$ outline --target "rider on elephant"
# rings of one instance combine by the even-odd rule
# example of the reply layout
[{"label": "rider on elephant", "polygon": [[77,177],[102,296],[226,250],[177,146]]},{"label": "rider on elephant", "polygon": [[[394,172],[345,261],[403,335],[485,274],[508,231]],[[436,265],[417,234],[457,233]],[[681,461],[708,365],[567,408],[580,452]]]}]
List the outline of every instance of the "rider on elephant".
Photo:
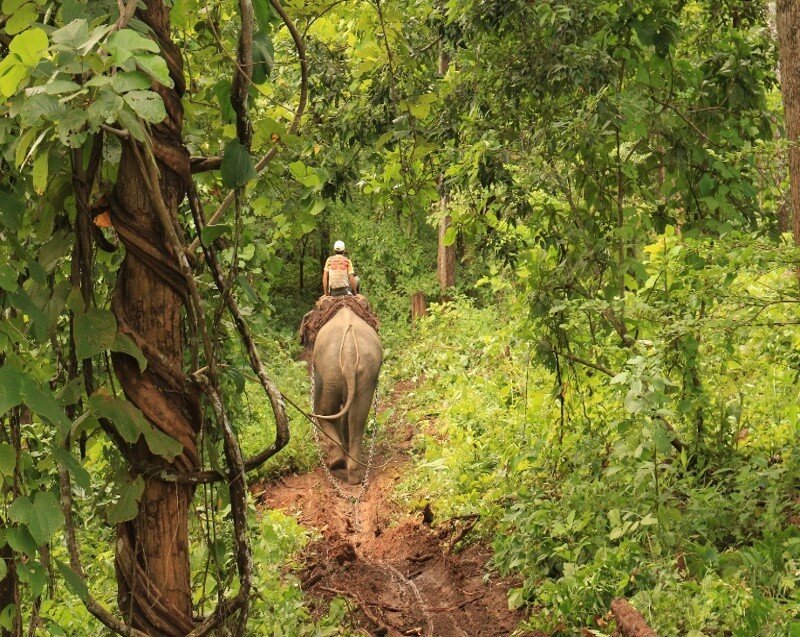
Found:
[{"label": "rider on elephant", "polygon": [[345,254],[345,245],[343,241],[337,240],[334,245],[334,254],[327,259],[324,267],[322,280],[323,294],[333,296],[337,296],[350,295],[358,293],[358,280],[354,275],[354,269],[351,261]]}]

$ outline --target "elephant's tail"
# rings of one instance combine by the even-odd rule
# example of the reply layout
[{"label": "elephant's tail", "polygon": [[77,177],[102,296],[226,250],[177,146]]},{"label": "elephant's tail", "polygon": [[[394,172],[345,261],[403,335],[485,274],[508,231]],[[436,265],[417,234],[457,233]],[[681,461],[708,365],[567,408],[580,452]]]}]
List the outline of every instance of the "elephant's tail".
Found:
[{"label": "elephant's tail", "polygon": [[[347,387],[347,395],[345,403],[340,411],[336,414],[331,415],[311,414],[311,417],[326,420],[337,420],[348,413],[354,399],[356,391],[356,376],[360,358],[357,341],[352,323],[350,323],[343,337],[340,347],[339,361],[341,370]],[[355,362],[349,371],[346,371],[342,356],[348,332],[352,334],[355,351]]]}]

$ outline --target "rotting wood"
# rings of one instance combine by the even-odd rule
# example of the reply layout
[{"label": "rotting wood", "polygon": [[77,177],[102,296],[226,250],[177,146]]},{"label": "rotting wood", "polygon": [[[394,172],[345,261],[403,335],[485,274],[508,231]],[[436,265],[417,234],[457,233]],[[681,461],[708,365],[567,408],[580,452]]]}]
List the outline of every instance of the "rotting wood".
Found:
[{"label": "rotting wood", "polygon": [[617,598],[612,601],[611,610],[617,624],[617,628],[614,634],[620,637],[658,637],[657,633],[649,627],[643,616],[624,598]]}]

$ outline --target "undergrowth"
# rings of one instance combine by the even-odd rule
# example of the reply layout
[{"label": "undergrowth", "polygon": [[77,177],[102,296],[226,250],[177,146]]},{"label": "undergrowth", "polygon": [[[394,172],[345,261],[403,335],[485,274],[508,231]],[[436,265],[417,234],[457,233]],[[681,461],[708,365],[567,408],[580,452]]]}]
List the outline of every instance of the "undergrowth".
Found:
[{"label": "undergrowth", "polygon": [[[506,289],[499,302],[484,306],[463,297],[431,308],[430,315],[420,323],[396,367],[396,377],[416,383],[407,400],[406,417],[416,423],[415,468],[399,489],[410,506],[430,502],[439,520],[466,513],[480,513],[479,533],[494,545],[494,565],[501,574],[517,574],[523,583],[509,592],[509,605],[532,610],[527,626],[560,635],[609,635],[613,630],[607,609],[615,596],[627,596],[661,635],[779,637],[800,635],[800,529],[798,525],[798,384],[791,358],[797,338],[793,328],[775,327],[793,318],[793,306],[772,301],[742,330],[712,329],[708,316],[727,318],[751,299],[791,285],[785,269],[742,267],[725,297],[691,326],[704,336],[696,355],[696,371],[703,384],[701,421],[680,387],[682,379],[669,362],[672,351],[663,333],[678,321],[661,328],[640,320],[637,348],[619,348],[598,362],[612,374],[554,357],[543,342],[544,327],[526,313],[526,299],[518,287]],[[624,311],[644,315],[658,303],[658,294],[631,294]],[[677,316],[681,314],[680,288],[671,288]],[[683,451],[673,449],[674,436],[684,439]],[[647,267],[661,267],[654,256]],[[677,266],[675,280],[686,274]]]}]

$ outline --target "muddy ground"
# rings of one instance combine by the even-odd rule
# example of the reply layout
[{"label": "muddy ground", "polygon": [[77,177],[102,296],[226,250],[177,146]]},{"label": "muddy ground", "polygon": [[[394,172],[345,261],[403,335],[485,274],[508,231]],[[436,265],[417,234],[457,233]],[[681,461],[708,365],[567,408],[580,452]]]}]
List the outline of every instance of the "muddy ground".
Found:
[{"label": "muddy ground", "polygon": [[[273,483],[259,485],[253,491],[263,506],[278,509],[297,516],[303,525],[317,529],[322,537],[308,546],[304,556],[305,567],[298,575],[315,611],[322,614],[333,597],[342,596],[353,602],[352,623],[367,634],[379,636],[423,635],[429,637],[498,637],[511,635],[525,617],[521,612],[508,610],[507,591],[515,582],[498,578],[487,567],[491,550],[478,542],[460,550],[457,544],[468,537],[474,518],[441,521],[429,509],[410,515],[392,506],[392,493],[407,467],[414,432],[409,426],[390,420],[376,451],[367,489],[356,512],[352,504],[338,494],[321,467],[308,474],[286,476]],[[385,403],[390,406],[406,388],[399,386]],[[356,496],[361,488],[342,485],[343,491]]]}]

